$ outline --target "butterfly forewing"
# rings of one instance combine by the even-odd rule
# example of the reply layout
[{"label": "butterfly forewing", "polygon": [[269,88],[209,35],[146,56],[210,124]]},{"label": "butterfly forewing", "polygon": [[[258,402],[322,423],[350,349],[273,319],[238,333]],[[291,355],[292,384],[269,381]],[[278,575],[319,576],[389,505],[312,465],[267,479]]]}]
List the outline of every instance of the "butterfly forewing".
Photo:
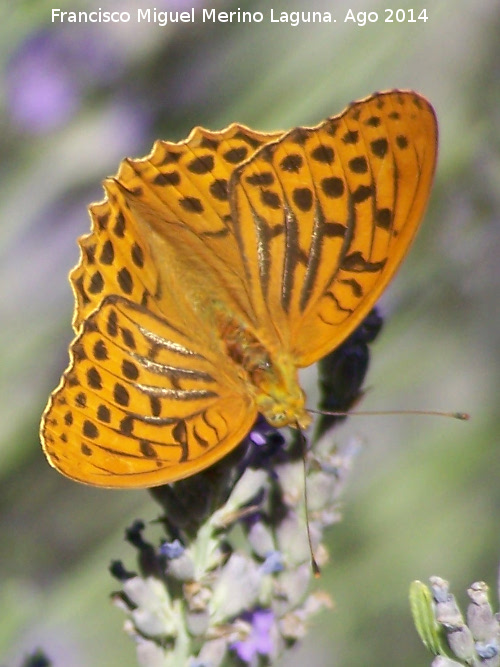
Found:
[{"label": "butterfly forewing", "polygon": [[[79,240],[82,252],[79,264],[70,275],[77,303],[73,324],[76,332],[87,316],[95,310],[106,296],[116,293],[148,307],[155,312],[159,313],[160,267],[166,263],[161,255],[165,248],[158,249],[158,237],[171,242],[177,255],[187,245],[188,250],[195,242],[188,239],[196,237],[213,253],[218,254],[227,267],[237,274],[241,269],[239,250],[233,237],[228,232],[229,211],[227,184],[234,167],[252,156],[257,148],[279,137],[281,133],[259,133],[240,125],[234,124],[217,134],[196,127],[185,142],[176,143],[157,141],[149,157],[138,160],[124,160],[115,179],[107,179],[104,183],[106,198],[102,203],[91,205],[92,233]],[[186,242],[179,241],[179,228],[189,232]],[[172,306],[165,292],[163,308],[172,313]]]},{"label": "butterfly forewing", "polygon": [[124,161],[116,178],[129,191],[128,202],[137,213],[146,206],[149,212],[148,223],[162,235],[176,235],[180,226],[194,234],[236,274],[241,273],[241,264],[239,250],[233,236],[229,233],[230,211],[228,199],[228,182],[235,167],[252,156],[257,148],[279,137],[280,133],[268,134],[255,132],[243,126],[234,124],[220,133],[212,133],[200,128],[194,129],[187,141],[176,144],[158,141],[149,157],[143,160]]},{"label": "butterfly forewing", "polygon": [[81,260],[69,275],[76,301],[73,325],[76,332],[85,320],[100,304],[105,297],[112,294],[124,296],[135,303],[147,305],[155,312],[154,296],[158,289],[158,265],[153,259],[148,238],[141,231],[136,220],[130,210],[120,189],[112,179],[103,182],[107,198],[103,203],[93,205],[90,209],[92,224],[92,232],[79,240],[81,251]]},{"label": "butterfly forewing", "polygon": [[406,253],[425,209],[435,167],[437,144],[437,126],[433,110],[425,100],[413,93],[393,92],[376,96],[354,104],[339,116],[331,118],[315,128],[296,128],[279,140],[260,149],[250,161],[236,170],[232,183],[235,233],[240,243],[256,311],[272,320],[300,366],[309,365],[337,346],[365,316],[378,298]]}]

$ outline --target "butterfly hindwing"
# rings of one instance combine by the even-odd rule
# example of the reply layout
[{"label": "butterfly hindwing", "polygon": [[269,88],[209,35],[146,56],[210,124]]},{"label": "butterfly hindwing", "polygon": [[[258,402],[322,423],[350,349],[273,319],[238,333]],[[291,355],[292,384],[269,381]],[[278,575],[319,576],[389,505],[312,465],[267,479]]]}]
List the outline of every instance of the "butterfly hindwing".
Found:
[{"label": "butterfly hindwing", "polygon": [[199,349],[186,334],[173,328],[164,320],[120,297],[108,297],[86,321],[71,347],[71,363],[51,399],[42,424],[42,434],[46,453],[63,473],[74,479],[99,486],[132,487],[150,486],[186,476],[206,467],[232,449],[247,433],[256,416],[256,411],[244,387],[233,374],[233,369],[208,349]]}]

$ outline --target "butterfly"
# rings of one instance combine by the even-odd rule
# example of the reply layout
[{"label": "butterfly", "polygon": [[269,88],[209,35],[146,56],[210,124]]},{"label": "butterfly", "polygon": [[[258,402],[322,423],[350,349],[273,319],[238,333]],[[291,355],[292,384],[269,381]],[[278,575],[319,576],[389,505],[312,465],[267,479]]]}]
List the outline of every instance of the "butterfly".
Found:
[{"label": "butterfly", "polygon": [[166,484],[206,469],[241,443],[260,412],[272,426],[308,428],[310,417],[298,379],[298,368],[309,366],[337,347],[363,320],[393,276],[413,240],[429,198],[437,158],[437,120],[429,101],[413,91],[393,91],[373,94],[314,127],[298,127],[287,132],[261,133],[235,123],[216,133],[196,127],[184,142],[157,141],[146,159],[124,159],[115,177],[104,180],[105,200],[90,207],[91,233],[80,239],[81,259],[69,275],[76,301],[73,325],[76,335],[70,347],[70,362],[41,419],[41,441],[50,464],[69,478],[96,486],[130,488]]}]

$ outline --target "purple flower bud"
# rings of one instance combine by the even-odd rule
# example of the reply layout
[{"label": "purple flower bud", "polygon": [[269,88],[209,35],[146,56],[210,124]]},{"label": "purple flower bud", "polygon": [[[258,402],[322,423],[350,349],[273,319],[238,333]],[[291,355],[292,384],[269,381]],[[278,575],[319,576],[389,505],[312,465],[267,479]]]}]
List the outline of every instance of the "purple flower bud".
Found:
[{"label": "purple flower bud", "polygon": [[242,616],[243,620],[247,620],[251,625],[251,631],[249,635],[246,639],[234,643],[231,647],[237,654],[240,659],[249,664],[257,654],[265,656],[270,655],[273,649],[273,644],[271,635],[275,620],[273,612],[270,610],[262,609],[246,614]]}]

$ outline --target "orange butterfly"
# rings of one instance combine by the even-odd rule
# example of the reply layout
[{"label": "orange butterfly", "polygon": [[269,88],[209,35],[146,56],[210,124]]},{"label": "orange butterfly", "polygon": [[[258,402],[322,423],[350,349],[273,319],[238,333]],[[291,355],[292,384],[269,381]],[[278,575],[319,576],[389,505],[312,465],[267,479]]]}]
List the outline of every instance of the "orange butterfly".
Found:
[{"label": "orange butterfly", "polygon": [[267,134],[234,124],[217,133],[196,127],[184,143],[157,142],[148,158],[123,161],[116,177],[104,181],[106,200],[91,206],[92,232],[80,240],[81,260],[70,276],[77,303],[73,324],[77,336],[70,347],[70,362],[42,417],[41,438],[50,463],[68,477],[88,484],[107,487],[146,487],[173,482],[207,468],[234,448],[246,436],[259,412],[275,427],[288,425],[306,428],[310,421],[296,369],[312,364],[338,346],[366,316],[394,274],[407,251],[426,208],[435,169],[437,149],[437,123],[433,108],[415,92],[393,91],[367,97],[315,127]]}]

